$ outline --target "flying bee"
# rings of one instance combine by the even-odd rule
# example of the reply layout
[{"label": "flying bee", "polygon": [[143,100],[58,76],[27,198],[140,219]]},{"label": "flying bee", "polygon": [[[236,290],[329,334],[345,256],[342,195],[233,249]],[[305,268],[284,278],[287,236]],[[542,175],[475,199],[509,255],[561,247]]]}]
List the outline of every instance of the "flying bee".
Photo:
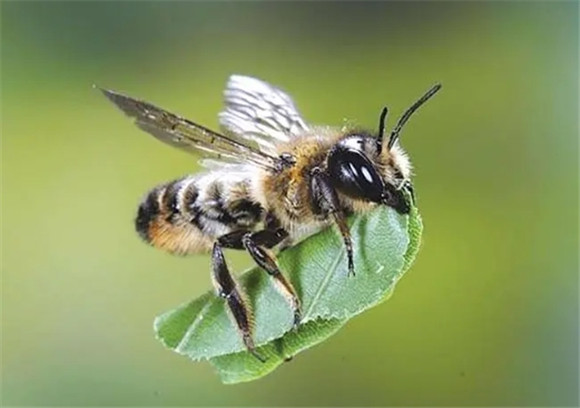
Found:
[{"label": "flying bee", "polygon": [[224,248],[246,250],[257,264],[271,276],[273,281],[292,307],[295,327],[301,323],[301,302],[292,284],[279,269],[273,249],[282,245],[286,246],[334,223],[342,237],[346,251],[349,275],[354,275],[353,247],[346,219],[347,215],[366,211],[378,205],[390,206],[402,214],[408,214],[411,204],[406,197],[414,199],[409,158],[399,143],[400,132],[412,114],[442,87],[438,84],[432,87],[402,115],[386,141],[385,124],[388,111],[386,107],[380,112],[378,132],[371,132],[354,128],[334,128],[307,124],[288,95],[272,85],[251,77],[234,75],[229,78],[225,91],[225,109],[218,115],[223,132],[219,133],[143,101],[109,90],[102,89],[103,94],[135,121],[137,126],[163,142],[187,151],[201,153],[205,158],[201,162],[207,171],[159,185],[149,192],[139,206],[135,223],[136,230],[147,243],[171,253],[184,255],[212,251],[212,280],[218,295],[224,299],[248,351],[261,361],[265,360],[256,352],[252,334],[252,316],[243,292],[228,269],[223,253]]}]

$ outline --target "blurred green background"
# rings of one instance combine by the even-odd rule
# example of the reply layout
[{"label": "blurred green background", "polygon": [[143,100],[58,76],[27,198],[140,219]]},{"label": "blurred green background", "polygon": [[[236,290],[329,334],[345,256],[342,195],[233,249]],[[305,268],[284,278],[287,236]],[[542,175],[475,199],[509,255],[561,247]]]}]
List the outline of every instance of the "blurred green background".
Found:
[{"label": "blurred green background", "polygon": [[[161,2],[2,2],[2,403],[6,405],[439,405],[561,406],[578,404],[578,2],[307,3]],[[391,121],[437,80],[444,88],[407,126],[402,139],[416,166],[416,187],[425,225],[424,244],[415,265],[388,302],[351,321],[335,336],[258,382],[224,387],[207,363],[194,363],[163,348],[152,334],[154,316],[210,289],[209,256],[173,257],[144,245],[133,231],[133,219],[140,197],[155,184],[198,170],[197,159],[163,145],[138,130],[93,88],[94,83],[144,98],[215,128],[225,82],[231,73],[251,74],[287,89],[310,122],[341,125],[346,117],[374,130],[383,103],[391,107]],[[252,264],[243,254],[229,253],[237,270]]]}]

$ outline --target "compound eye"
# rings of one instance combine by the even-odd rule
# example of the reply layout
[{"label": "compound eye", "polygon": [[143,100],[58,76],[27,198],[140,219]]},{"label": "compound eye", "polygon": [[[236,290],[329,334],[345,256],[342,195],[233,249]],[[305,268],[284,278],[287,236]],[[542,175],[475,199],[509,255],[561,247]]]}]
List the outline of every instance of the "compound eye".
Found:
[{"label": "compound eye", "polygon": [[371,162],[361,151],[352,149],[338,149],[328,158],[328,170],[331,176],[332,182],[336,188],[345,194],[354,198],[366,199],[375,202],[380,202],[382,194],[384,190],[384,183]]}]

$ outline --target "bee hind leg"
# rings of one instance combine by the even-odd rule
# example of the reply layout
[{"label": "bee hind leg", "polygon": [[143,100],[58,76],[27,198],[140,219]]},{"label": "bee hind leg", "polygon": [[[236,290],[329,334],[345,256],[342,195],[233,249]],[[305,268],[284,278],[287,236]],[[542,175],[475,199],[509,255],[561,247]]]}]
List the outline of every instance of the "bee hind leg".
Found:
[{"label": "bee hind leg", "polygon": [[213,247],[212,256],[213,270],[212,279],[218,295],[224,299],[230,311],[241,334],[244,344],[249,352],[255,357],[263,363],[267,360],[257,352],[253,339],[252,332],[252,315],[244,295],[240,290],[236,282],[230,273],[226,263],[220,243],[216,242]]}]

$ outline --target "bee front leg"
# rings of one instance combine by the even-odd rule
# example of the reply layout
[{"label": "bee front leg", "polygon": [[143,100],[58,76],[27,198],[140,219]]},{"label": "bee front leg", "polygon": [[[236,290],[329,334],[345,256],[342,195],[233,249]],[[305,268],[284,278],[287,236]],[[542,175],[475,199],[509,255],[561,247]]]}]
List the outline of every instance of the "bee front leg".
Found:
[{"label": "bee front leg", "polygon": [[348,271],[349,275],[355,276],[353,256],[353,247],[350,232],[346,221],[346,217],[342,209],[335,189],[332,185],[327,174],[317,167],[311,170],[311,189],[315,204],[319,212],[325,214],[330,214],[338,227],[342,237],[346,249],[348,265]]},{"label": "bee front leg", "polygon": [[213,247],[212,257],[213,269],[212,279],[217,292],[220,297],[224,298],[230,311],[241,334],[245,346],[252,355],[262,362],[267,361],[255,349],[252,333],[252,316],[245,297],[239,289],[237,284],[230,273],[224,258],[222,248],[219,242],[216,242]]}]

